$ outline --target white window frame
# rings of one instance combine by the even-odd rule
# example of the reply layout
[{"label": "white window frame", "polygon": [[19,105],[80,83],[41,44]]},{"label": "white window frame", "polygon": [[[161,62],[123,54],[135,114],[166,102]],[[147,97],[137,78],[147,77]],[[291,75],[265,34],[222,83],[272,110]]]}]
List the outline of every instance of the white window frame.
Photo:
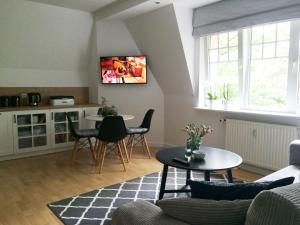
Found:
[{"label": "white window frame", "polygon": [[[251,29],[243,29],[238,31],[238,58],[239,90],[240,100],[239,109],[244,110],[267,111],[276,112],[291,113],[295,113],[300,112],[300,104],[298,104],[298,96],[299,74],[300,67],[299,63],[300,51],[300,20],[290,21],[290,40],[288,72],[287,89],[287,99],[286,106],[281,108],[275,108],[271,110],[269,108],[257,107],[251,107],[249,104],[250,82],[250,73],[251,57],[250,53],[251,45]],[[209,82],[209,59],[208,38],[204,37],[199,40],[201,44],[200,53],[204,58],[204,59],[197,60],[201,63],[199,64],[205,67],[201,71],[199,82]],[[201,84],[202,88],[198,90],[203,93],[199,94],[201,104],[199,105],[204,105],[208,90],[205,90]]]}]

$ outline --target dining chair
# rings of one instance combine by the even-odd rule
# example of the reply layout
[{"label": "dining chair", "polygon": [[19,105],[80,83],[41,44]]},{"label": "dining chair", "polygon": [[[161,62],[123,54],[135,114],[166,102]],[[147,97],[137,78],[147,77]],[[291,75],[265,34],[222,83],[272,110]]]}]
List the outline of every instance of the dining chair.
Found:
[{"label": "dining chair", "polygon": [[[95,128],[98,129],[99,129],[101,125],[101,121],[96,121],[95,124]],[[98,114],[100,116],[102,113],[102,109],[104,108],[100,107],[97,112],[97,116]]]},{"label": "dining chair", "polygon": [[129,136],[127,143],[127,148],[128,146],[130,150],[129,157],[130,159],[132,155],[133,147],[137,144],[141,142],[144,153],[148,154],[149,159],[151,158],[151,154],[149,148],[145,135],[145,134],[149,132],[151,124],[152,117],[154,112],[154,109],[149,109],[146,113],[142,122],[140,126],[138,127],[128,127],[127,129],[127,133]]},{"label": "dining chair", "polygon": [[108,143],[113,143],[115,148],[111,149],[113,150],[117,150],[118,155],[123,165],[124,171],[126,171],[125,162],[123,154],[123,150],[126,157],[127,161],[129,161],[129,159],[124,139],[127,136],[126,127],[122,116],[105,116],[100,126],[98,138],[100,142],[99,143],[97,149],[97,168],[98,172],[101,173],[103,167],[104,161],[108,147]]},{"label": "dining chair", "polygon": [[70,133],[75,140],[75,141],[71,156],[71,164],[74,164],[76,157],[77,153],[86,146],[86,143],[84,142],[88,141],[89,148],[90,150],[94,161],[96,162],[96,153],[92,144],[91,139],[92,138],[97,138],[99,134],[99,130],[97,129],[79,129],[75,128],[70,115],[67,112],[66,115],[68,121],[70,132]]},{"label": "dining chair", "polygon": [[[95,124],[95,129],[99,130],[101,125],[102,121],[96,121]],[[98,107],[97,115],[100,116],[102,115],[102,111],[103,109],[101,106],[99,109]],[[96,149],[99,143],[99,139],[96,139],[95,143],[95,147]]]}]

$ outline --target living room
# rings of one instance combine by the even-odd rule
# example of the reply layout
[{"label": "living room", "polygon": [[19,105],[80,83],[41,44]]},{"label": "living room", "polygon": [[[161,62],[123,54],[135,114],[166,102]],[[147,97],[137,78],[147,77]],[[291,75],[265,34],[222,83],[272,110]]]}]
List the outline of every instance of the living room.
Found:
[{"label": "living room", "polygon": [[[72,209],[70,198],[142,177],[154,179],[148,174],[159,173],[155,199],[159,198],[159,190],[163,167],[162,161],[157,159],[157,154],[161,150],[185,145],[188,137],[184,129],[188,123],[203,124],[212,128],[212,132],[201,138],[201,147],[228,150],[243,159],[230,167],[230,173],[218,173],[209,175],[211,180],[229,181],[232,167],[233,182],[239,183],[255,181],[282,168],[289,168],[288,172],[278,175],[276,179],[295,176],[295,182],[299,182],[300,161],[296,143],[292,143],[290,155],[290,142],[299,137],[298,128],[300,123],[298,94],[299,82],[299,1],[264,1],[212,0],[101,0],[75,1],[41,0],[0,0],[0,94],[1,98],[0,117],[1,124],[0,135],[3,144],[0,150],[0,176],[2,181],[0,187],[0,224],[110,224],[114,206],[105,211],[104,217],[100,217],[102,207],[95,207],[89,218],[79,213],[64,215],[68,208]],[[70,133],[53,132],[60,125],[50,122],[40,123],[40,118],[51,121],[56,114],[77,111],[79,128],[95,128],[95,121],[86,119],[90,115],[94,115],[102,104],[103,96],[112,105],[116,106],[119,115],[133,115],[128,120],[123,117],[127,128],[139,126],[148,110],[154,109],[150,130],[145,135],[151,154],[150,160],[143,145],[134,146],[132,156],[124,163],[124,171],[117,155],[109,154],[105,158],[102,171],[98,173],[89,150],[78,152],[74,165],[70,163],[70,155],[74,145]],[[146,56],[147,79],[145,84],[103,84],[100,60],[107,57],[121,57]],[[22,119],[29,113],[32,120],[32,130],[37,117],[37,126],[44,127],[47,136],[36,137],[37,143],[46,142],[45,146],[21,151],[17,132],[23,128]],[[48,99],[54,96],[72,96],[76,105],[69,108],[49,106]],[[152,221],[148,224],[206,224],[188,221],[175,220]],[[13,105],[11,97],[9,105],[5,106],[5,96],[19,96],[20,106]],[[115,224],[147,224],[146,222],[126,221],[119,214]],[[183,175],[182,171],[171,168],[168,175]],[[299,210],[299,199],[289,213]],[[97,137],[92,137],[92,144],[97,147]],[[207,173],[200,176],[202,180],[208,178]],[[64,199],[67,207],[59,205]],[[148,199],[136,195],[134,199]],[[35,146],[35,137],[31,136],[31,140]],[[297,224],[296,220],[284,224]],[[63,118],[67,130],[67,119]],[[68,143],[61,143],[65,137]]]}]

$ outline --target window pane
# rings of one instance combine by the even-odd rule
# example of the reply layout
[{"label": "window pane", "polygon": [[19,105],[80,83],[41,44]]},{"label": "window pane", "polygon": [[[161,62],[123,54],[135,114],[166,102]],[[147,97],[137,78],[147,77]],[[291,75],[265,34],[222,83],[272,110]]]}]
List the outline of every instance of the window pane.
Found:
[{"label": "window pane", "polygon": [[[238,85],[239,78],[238,71],[238,32],[236,31],[226,33],[221,33],[221,34],[208,37],[210,44],[208,51],[209,55],[208,62],[208,85],[213,93],[217,95],[220,100],[224,98],[223,96],[225,89],[229,97],[231,102],[234,102],[238,97],[239,83]],[[212,46],[217,48],[215,49],[211,49]]]},{"label": "window pane", "polygon": [[281,41],[283,42],[278,42],[277,45],[277,49],[276,56],[279,57],[289,56],[289,42],[287,41]]},{"label": "window pane", "polygon": [[210,48],[209,46],[210,49],[217,48],[218,48],[218,36],[216,35],[214,35],[210,37]]},{"label": "window pane", "polygon": [[227,47],[228,45],[228,33],[223,33],[219,35],[219,48]]},{"label": "window pane", "polygon": [[264,42],[274,42],[276,39],[276,24],[272,24],[270,25],[265,25],[264,28]]},{"label": "window pane", "polygon": [[[256,109],[257,107],[270,109],[271,108],[281,108],[287,104],[287,90],[289,51],[290,41],[289,43],[290,22],[287,23],[271,24],[255,27],[251,29],[252,33],[251,32],[252,40],[251,45],[250,78],[249,101],[248,105]],[[286,41],[278,41],[278,37],[285,40]],[[260,39],[261,32],[263,33],[262,39]],[[254,44],[259,42],[262,44]]]},{"label": "window pane", "polygon": [[258,44],[263,42],[263,26],[255,26],[257,27],[253,27],[252,30],[252,43],[254,44]]},{"label": "window pane", "polygon": [[233,48],[229,48],[229,59],[230,61],[234,61],[238,60],[238,47],[231,47]]},{"label": "window pane", "polygon": [[270,58],[275,57],[275,43],[270,43],[272,44],[264,44],[263,49],[263,57],[266,58]]},{"label": "window pane", "polygon": [[218,60],[218,50],[210,50],[209,53],[209,61],[212,62],[217,62]]},{"label": "window pane", "polygon": [[270,59],[256,60],[251,64],[250,73],[250,85],[249,102],[250,106],[269,107],[281,107],[286,105],[287,99],[287,87],[288,65],[288,58],[279,58],[277,59]]},{"label": "window pane", "polygon": [[219,52],[220,53],[219,58],[221,62],[228,61],[228,48],[222,48],[224,49],[220,49]]},{"label": "window pane", "polygon": [[290,22],[282,22],[284,23],[280,23],[278,24],[277,35],[277,40],[289,40],[290,36]]},{"label": "window pane", "polygon": [[238,46],[238,32],[236,31],[234,32],[229,32],[229,46],[233,47],[234,46]]},{"label": "window pane", "polygon": [[251,55],[252,59],[261,59],[262,57],[262,45],[253,45],[251,51]]}]

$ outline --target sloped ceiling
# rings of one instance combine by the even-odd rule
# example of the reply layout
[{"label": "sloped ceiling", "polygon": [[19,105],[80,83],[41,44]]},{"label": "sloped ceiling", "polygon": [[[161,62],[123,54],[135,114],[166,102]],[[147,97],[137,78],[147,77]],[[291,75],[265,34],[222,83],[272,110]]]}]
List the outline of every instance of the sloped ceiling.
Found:
[{"label": "sloped ceiling", "polygon": [[27,0],[36,2],[43,3],[51,5],[54,5],[66,8],[70,8],[85,11],[92,12],[104,7],[114,2],[119,1],[125,1],[123,0]]},{"label": "sloped ceiling", "polygon": [[175,11],[173,5],[169,5],[148,13],[147,13],[128,20],[126,22],[127,27],[134,39],[142,54],[148,55],[148,63],[156,79],[164,92],[168,94],[178,94],[191,95],[193,94],[193,90],[184,51],[178,26]]}]

